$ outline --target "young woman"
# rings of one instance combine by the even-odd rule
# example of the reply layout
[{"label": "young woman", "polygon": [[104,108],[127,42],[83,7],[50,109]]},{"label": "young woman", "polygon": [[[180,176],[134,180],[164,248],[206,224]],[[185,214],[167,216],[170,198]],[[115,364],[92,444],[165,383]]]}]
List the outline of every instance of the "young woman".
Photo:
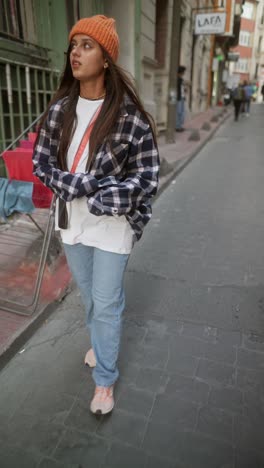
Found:
[{"label": "young woman", "polygon": [[113,388],[119,374],[117,367],[121,329],[121,318],[125,303],[123,284],[124,273],[134,242],[140,239],[144,227],[151,217],[150,198],[156,194],[158,183],[159,158],[151,119],[144,110],[132,82],[116,63],[119,50],[119,42],[114,19],[99,15],[79,20],[73,27],[69,36],[70,43],[67,54],[67,60],[60,86],[42,120],[33,156],[34,174],[57,195],[56,228],[60,230],[69,267],[81,292],[87,315],[87,324],[91,337],[92,348],[86,353],[85,363],[94,368],[95,393],[90,406],[91,412],[106,414],[114,408]]}]

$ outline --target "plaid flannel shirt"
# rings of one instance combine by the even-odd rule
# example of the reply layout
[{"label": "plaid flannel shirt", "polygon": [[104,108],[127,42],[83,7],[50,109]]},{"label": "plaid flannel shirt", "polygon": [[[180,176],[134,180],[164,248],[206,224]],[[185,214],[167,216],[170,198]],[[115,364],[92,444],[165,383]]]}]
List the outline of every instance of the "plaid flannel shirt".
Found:
[{"label": "plaid flannel shirt", "polygon": [[150,219],[152,214],[150,199],[157,193],[159,168],[160,164],[158,150],[154,143],[150,126],[128,96],[125,96],[121,111],[111,138],[111,144],[105,140],[95,153],[88,173],[71,173],[60,170],[57,165],[57,155],[60,137],[61,120],[66,109],[67,97],[61,100],[51,106],[48,116],[40,131],[33,156],[34,174],[59,197],[68,202],[80,197],[86,196],[88,210],[96,216],[104,215],[115,216],[125,215],[133,230],[135,241],[141,237],[144,227]]}]

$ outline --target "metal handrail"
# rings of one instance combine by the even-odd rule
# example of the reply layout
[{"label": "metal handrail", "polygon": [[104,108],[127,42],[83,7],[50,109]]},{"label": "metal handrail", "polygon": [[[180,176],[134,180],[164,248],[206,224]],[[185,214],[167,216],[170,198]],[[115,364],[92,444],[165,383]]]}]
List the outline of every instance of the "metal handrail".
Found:
[{"label": "metal handrail", "polygon": [[21,137],[23,137],[25,133],[27,133],[32,127],[34,125],[40,120],[44,113],[44,112],[38,116],[26,129],[24,129],[22,133],[11,143],[8,146],[1,154],[0,152],[0,157],[7,151],[12,148],[15,143],[21,139]]}]

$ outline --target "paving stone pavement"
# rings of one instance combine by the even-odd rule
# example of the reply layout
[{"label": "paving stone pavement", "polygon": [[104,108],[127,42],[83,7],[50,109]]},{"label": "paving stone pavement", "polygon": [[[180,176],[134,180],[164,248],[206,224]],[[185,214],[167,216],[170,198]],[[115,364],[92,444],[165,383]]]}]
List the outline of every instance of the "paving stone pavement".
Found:
[{"label": "paving stone pavement", "polygon": [[[32,223],[28,223],[27,215],[16,218],[16,222],[10,225],[7,232],[5,224],[0,228],[0,367],[14,355],[20,346],[35,330],[49,312],[50,305],[63,296],[70,281],[70,276],[64,256],[58,258],[58,252],[62,249],[56,240],[56,236],[52,239],[48,254],[48,260],[41,289],[41,293],[37,309],[33,314],[27,309],[27,316],[19,315],[3,310],[7,305],[4,299],[8,301],[13,300],[20,303],[27,304],[31,303],[41,247],[41,237]],[[159,135],[158,141],[161,163],[159,193],[167,186],[171,179],[185,167],[209,140],[218,128],[228,117],[233,110],[231,106],[223,107],[213,107],[190,117],[186,122],[186,131],[177,135],[173,144],[167,144],[165,134]],[[35,216],[45,230],[46,213],[39,210]],[[194,128],[200,130],[200,141],[189,141],[190,134]],[[211,125],[210,131],[202,130],[203,124],[210,121],[213,116],[218,116],[217,122]],[[12,237],[16,238],[16,243],[10,241]],[[55,283],[54,278],[61,280]],[[15,263],[12,267],[11,258]]]},{"label": "paving stone pavement", "polygon": [[121,377],[115,389],[116,406],[112,415],[97,418],[89,413],[89,403],[93,390],[91,371],[83,365],[83,358],[89,344],[84,325],[84,315],[78,291],[75,287],[53,314],[0,373],[0,468],[133,468],[264,468],[264,433],[262,427],[264,412],[264,299],[263,289],[264,271],[263,235],[264,231],[263,204],[263,126],[264,106],[253,106],[252,116],[236,124],[229,121],[184,172],[172,182],[155,203],[153,220],[131,257],[126,276],[127,301],[119,363]]}]

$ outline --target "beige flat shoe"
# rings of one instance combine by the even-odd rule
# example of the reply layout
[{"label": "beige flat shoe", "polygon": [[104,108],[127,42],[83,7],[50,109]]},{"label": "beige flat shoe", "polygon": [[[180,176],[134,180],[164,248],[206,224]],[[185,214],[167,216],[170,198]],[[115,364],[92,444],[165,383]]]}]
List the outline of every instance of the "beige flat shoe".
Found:
[{"label": "beige flat shoe", "polygon": [[93,348],[89,349],[85,356],[84,363],[90,367],[93,368],[96,366],[96,360],[93,349],[91,349]]}]

